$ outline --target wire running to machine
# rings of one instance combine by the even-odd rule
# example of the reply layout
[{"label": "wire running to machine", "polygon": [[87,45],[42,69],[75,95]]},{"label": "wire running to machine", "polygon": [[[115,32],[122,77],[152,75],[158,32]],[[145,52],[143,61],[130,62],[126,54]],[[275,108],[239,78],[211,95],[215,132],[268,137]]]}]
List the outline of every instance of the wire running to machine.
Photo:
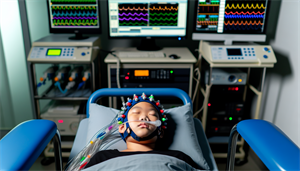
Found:
[{"label": "wire running to machine", "polygon": [[[113,53],[116,51],[109,51],[101,49],[100,49],[101,51],[106,52],[110,54],[116,58],[117,58],[117,70],[116,74],[117,74],[116,78],[117,80],[117,84],[118,88],[121,88],[120,83],[120,65],[121,61],[119,57],[117,57],[119,56]],[[123,96],[119,97],[121,98],[122,103],[125,103],[124,97]]]}]

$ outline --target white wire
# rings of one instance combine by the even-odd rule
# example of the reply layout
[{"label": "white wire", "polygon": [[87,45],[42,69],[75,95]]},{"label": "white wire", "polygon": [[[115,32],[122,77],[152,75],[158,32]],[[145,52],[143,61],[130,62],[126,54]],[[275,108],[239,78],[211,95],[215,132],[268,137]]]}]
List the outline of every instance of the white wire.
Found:
[{"label": "white wire", "polygon": [[196,86],[193,94],[192,103],[194,103],[195,98],[198,91],[198,87],[200,82],[201,75],[199,69],[200,68],[197,68],[193,71],[196,72],[197,72],[198,78],[196,79],[193,75],[194,80],[196,80],[197,84],[196,82]]},{"label": "white wire", "polygon": [[[116,72],[117,76],[116,74],[117,82],[118,89],[119,88],[121,88],[120,83],[120,62],[121,62],[119,57],[115,54],[112,54],[113,56],[117,58],[117,74]],[[125,101],[124,100],[124,98],[122,95],[121,97],[122,105]]]},{"label": "white wire", "polygon": [[204,106],[204,101],[205,103],[208,97],[208,94],[211,92],[207,90],[211,90],[210,89],[212,85],[211,83],[210,85],[206,85],[206,91],[203,103],[202,107],[196,112],[194,113],[193,117],[195,117],[203,110]]}]

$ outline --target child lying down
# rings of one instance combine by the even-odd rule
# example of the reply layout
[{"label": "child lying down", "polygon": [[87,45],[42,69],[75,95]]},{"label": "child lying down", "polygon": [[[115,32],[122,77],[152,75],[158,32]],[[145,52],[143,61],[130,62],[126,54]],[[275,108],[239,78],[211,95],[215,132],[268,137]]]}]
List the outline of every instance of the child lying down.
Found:
[{"label": "child lying down", "polygon": [[[98,141],[93,142],[90,146],[94,145],[94,148],[88,147],[81,151],[68,167],[67,170],[108,170],[167,170],[205,170],[193,161],[191,157],[180,151],[170,150],[157,150],[158,140],[163,138],[164,133],[164,129],[166,129],[166,123],[167,119],[163,112],[164,112],[159,103],[159,101],[155,102],[153,96],[148,97],[144,94],[139,97],[135,95],[132,100],[128,98],[128,102],[123,107],[116,121],[117,123],[108,126],[107,131],[101,133],[96,137],[100,140]],[[113,150],[98,150],[102,143],[99,141],[109,137],[109,133],[115,128],[118,131],[122,138],[126,143],[127,148],[123,151]]]}]

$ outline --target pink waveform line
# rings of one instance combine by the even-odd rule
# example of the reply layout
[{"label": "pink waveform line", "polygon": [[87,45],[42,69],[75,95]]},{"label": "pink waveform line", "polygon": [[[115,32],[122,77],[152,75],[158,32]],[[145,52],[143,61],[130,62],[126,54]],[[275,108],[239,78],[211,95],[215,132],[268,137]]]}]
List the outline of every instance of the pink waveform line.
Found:
[{"label": "pink waveform line", "polygon": [[140,15],[144,16],[148,16],[148,13],[144,14],[143,13],[137,14],[139,13],[132,13],[134,14],[130,13],[126,14],[127,13],[123,13],[118,15],[123,16],[125,15],[126,16],[132,15],[130,16],[136,16],[134,15],[138,16],[142,16]]},{"label": "pink waveform line", "polygon": [[238,14],[238,15],[245,14],[243,15],[247,14],[251,14],[249,15],[253,14],[258,15],[256,14],[261,14],[261,15],[265,13],[263,12],[254,12],[254,11],[250,13],[249,11],[245,12],[234,12],[234,14],[231,10],[230,12],[225,12],[226,15],[233,14],[233,15]]},{"label": "pink waveform line", "polygon": [[142,21],[140,20],[148,21],[148,19],[140,18],[136,18],[138,17],[133,18],[129,17],[128,19],[124,17],[125,18],[119,18],[119,20],[124,21],[122,20],[130,21],[128,20],[136,21],[134,20]]}]

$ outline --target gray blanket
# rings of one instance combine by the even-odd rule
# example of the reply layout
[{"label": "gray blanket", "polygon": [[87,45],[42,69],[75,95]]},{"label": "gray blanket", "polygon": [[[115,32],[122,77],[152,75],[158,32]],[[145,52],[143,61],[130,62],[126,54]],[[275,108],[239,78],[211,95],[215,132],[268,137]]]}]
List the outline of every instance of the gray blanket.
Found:
[{"label": "gray blanket", "polygon": [[181,160],[171,156],[162,155],[158,154],[135,154],[137,155],[124,156],[113,158],[100,163],[90,167],[86,169],[83,170],[86,171],[175,171],[173,170],[180,171],[196,171],[198,170],[194,168],[185,162]]}]

